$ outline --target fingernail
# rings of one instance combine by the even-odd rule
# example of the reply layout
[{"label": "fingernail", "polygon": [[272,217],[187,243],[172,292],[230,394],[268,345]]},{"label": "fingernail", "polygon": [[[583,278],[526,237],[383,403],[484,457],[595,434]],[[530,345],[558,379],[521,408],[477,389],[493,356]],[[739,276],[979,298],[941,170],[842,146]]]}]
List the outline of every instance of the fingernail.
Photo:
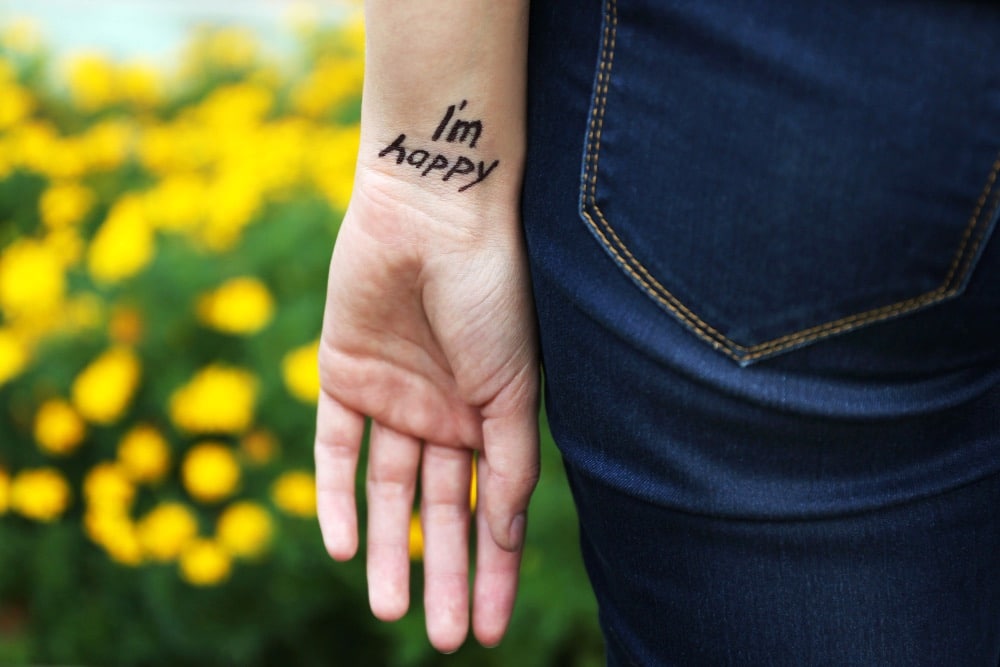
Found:
[{"label": "fingernail", "polygon": [[521,548],[524,538],[526,515],[522,512],[515,516],[511,521],[508,533],[509,541],[512,550],[516,550]]}]

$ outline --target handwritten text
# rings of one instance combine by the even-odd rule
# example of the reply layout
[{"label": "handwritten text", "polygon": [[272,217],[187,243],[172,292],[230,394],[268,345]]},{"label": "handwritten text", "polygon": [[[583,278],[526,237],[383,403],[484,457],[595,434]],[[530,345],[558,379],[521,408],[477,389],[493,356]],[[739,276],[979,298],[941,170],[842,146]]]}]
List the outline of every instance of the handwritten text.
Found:
[{"label": "handwritten text", "polygon": [[[455,180],[462,183],[457,192],[462,192],[485,180],[499,165],[499,159],[488,162],[474,159],[465,155],[450,156],[440,152],[407,144],[407,135],[401,132],[395,140],[378,153],[379,158],[391,156],[399,166],[405,164],[418,170],[421,177],[433,176],[438,177],[444,182]],[[466,107],[467,101],[463,100],[458,106],[450,105],[431,136],[430,141],[462,144],[471,149],[475,148],[484,131],[482,120],[469,120],[455,117],[456,108],[460,112]]]}]

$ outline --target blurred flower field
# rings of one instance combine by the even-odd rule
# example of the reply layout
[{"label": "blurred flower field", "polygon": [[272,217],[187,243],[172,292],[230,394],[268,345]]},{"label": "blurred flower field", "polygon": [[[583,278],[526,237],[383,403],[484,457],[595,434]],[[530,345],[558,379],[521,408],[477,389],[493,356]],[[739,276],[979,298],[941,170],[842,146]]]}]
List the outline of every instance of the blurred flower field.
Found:
[{"label": "blurred flower field", "polygon": [[[395,625],[379,625],[368,612],[362,560],[336,565],[324,554],[315,519],[311,448],[318,379],[315,362],[329,254],[351,191],[363,64],[363,27],[356,17],[336,26],[298,25],[295,58],[276,59],[251,33],[237,27],[199,28],[171,67],[114,61],[96,52],[57,60],[31,23],[0,19],[0,664],[199,665],[582,665],[602,662],[593,606],[576,553],[575,521],[552,445],[546,443],[543,476],[533,508],[520,602],[508,640],[490,653],[469,644],[454,656],[440,657],[427,646],[419,609]],[[419,523],[414,523],[411,554],[420,559]]]}]

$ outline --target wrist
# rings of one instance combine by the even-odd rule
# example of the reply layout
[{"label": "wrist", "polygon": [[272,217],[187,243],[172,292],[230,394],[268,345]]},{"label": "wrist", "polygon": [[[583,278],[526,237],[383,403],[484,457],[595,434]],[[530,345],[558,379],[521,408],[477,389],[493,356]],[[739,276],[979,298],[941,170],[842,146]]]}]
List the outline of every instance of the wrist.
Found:
[{"label": "wrist", "polygon": [[461,193],[440,180],[432,181],[404,172],[359,164],[347,218],[373,236],[384,240],[395,239],[392,243],[403,242],[416,248],[428,244],[439,249],[471,248],[484,244],[491,244],[520,235],[520,180],[516,184],[506,175],[502,178],[492,176],[480,185],[489,185],[480,189],[478,185]]}]

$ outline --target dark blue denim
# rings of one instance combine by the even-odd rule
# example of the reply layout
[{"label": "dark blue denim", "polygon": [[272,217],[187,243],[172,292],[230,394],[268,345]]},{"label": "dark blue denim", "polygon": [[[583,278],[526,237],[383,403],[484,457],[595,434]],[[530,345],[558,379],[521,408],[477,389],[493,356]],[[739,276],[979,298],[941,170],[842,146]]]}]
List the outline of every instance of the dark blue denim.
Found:
[{"label": "dark blue denim", "polygon": [[707,0],[533,0],[529,65],[529,149],[523,208],[541,335],[549,422],[568,469],[579,511],[584,555],[601,610],[610,664],[857,665],[998,665],[1000,656],[1000,244],[995,231],[1000,187],[1000,5],[986,2]]}]

